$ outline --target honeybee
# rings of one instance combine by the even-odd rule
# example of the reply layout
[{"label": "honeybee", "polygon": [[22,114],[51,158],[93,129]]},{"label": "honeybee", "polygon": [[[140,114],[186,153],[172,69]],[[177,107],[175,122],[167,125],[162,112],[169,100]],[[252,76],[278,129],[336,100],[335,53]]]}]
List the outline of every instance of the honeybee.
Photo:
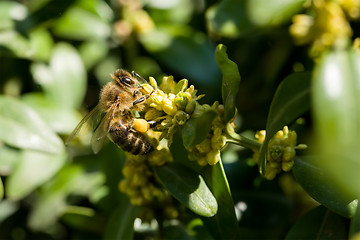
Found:
[{"label": "honeybee", "polygon": [[143,78],[133,71],[131,74],[123,69],[117,69],[111,76],[114,81],[108,83],[101,90],[99,102],[96,107],[87,114],[79,123],[70,135],[66,142],[69,143],[75,138],[84,124],[96,114],[101,113],[105,113],[105,115],[97,126],[91,140],[91,143],[94,153],[98,153],[102,147],[107,135],[108,135],[110,139],[122,149],[135,155],[142,155],[147,154],[153,151],[153,147],[149,140],[144,134],[133,129],[132,124],[134,118],[133,111],[139,111],[143,110],[145,106],[144,103],[149,96],[141,93],[140,90],[142,87],[136,77],[146,82]]}]

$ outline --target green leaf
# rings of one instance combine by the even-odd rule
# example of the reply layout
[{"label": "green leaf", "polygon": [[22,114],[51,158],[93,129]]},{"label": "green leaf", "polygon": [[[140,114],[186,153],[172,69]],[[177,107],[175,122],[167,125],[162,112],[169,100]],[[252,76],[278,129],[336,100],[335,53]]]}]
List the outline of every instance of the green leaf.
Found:
[{"label": "green leaf", "polygon": [[360,189],[359,185],[360,179],[358,172],[360,165],[360,150],[359,146],[360,124],[360,57],[357,52],[350,48],[348,49],[338,49],[327,52],[322,55],[316,65],[314,70],[312,90],[314,121],[317,144],[317,148],[322,156],[322,167],[328,171],[342,188],[355,195],[359,198],[360,194]]},{"label": "green leaf", "polygon": [[107,56],[109,48],[108,49],[107,42],[104,40],[91,40],[83,43],[79,48],[79,53],[84,64],[86,68],[86,69],[90,69],[98,63]]},{"label": "green leaf", "polygon": [[309,156],[304,156],[302,157],[295,157],[295,163],[293,168],[293,172],[295,177],[297,181],[308,194],[317,201],[333,211],[345,217],[349,217],[353,216],[356,210],[357,206],[357,201],[354,201],[356,195],[349,195],[333,181],[332,175],[325,171],[319,164],[320,160],[319,157]]},{"label": "green leaf", "polygon": [[207,10],[206,15],[207,22],[209,31],[222,36],[234,38],[239,36],[249,31],[254,29],[254,27],[247,15],[246,7],[247,1],[243,0],[225,0],[217,4]]},{"label": "green leaf", "polygon": [[67,199],[70,194],[75,194],[78,196],[89,196],[97,189],[104,184],[105,178],[103,174],[99,172],[87,172],[84,166],[72,164],[73,165],[67,165],[61,169],[53,179],[46,184],[43,185],[38,194],[36,203],[34,204],[29,216],[28,224],[31,229],[39,231],[47,229],[56,222],[59,217],[68,209],[67,203]]},{"label": "green leaf", "polygon": [[303,6],[306,0],[269,0],[265,1],[261,0],[251,0],[247,2],[247,11],[249,18],[254,25],[263,27],[280,25],[290,21],[293,15],[294,15],[303,9]]},{"label": "green leaf", "polygon": [[0,176],[0,200],[3,199],[4,195],[4,187],[3,182]]},{"label": "green leaf", "polygon": [[287,234],[285,238],[286,240],[295,239],[347,239],[347,224],[345,219],[327,209],[323,206],[319,206],[309,212],[300,219],[290,230]]},{"label": "green leaf", "polygon": [[31,192],[36,188],[46,182],[58,172],[65,162],[67,156],[64,154],[51,154],[43,152],[27,150],[24,150],[20,156],[20,158],[14,167],[12,174],[8,178],[6,182],[6,193],[7,197],[14,200],[18,200],[23,198]]},{"label": "green leaf", "polygon": [[205,217],[211,217],[216,214],[218,209],[218,205],[215,198],[212,193],[209,189],[201,175],[192,170],[191,169],[176,163],[169,163],[159,167],[154,168],[156,175],[159,179],[162,184],[175,198],[186,206],[195,213]]},{"label": "green leaf", "polygon": [[268,143],[275,133],[280,130],[286,125],[291,123],[307,111],[309,110],[310,106],[310,82],[311,78],[310,73],[306,72],[298,72],[290,75],[283,80],[279,86],[273,98],[270,108],[267,120],[266,129],[266,137],[261,149],[259,163],[260,172],[263,174],[265,173]]},{"label": "green leaf", "polygon": [[1,1],[0,4],[0,31],[3,31],[9,29],[16,27],[15,26],[14,20],[17,19],[24,19],[27,15],[27,10],[25,6],[17,2],[13,1]]},{"label": "green leaf", "polygon": [[67,43],[58,43],[55,47],[50,61],[50,65],[48,68],[45,64],[37,63],[33,64],[31,70],[35,79],[42,87],[48,99],[61,108],[76,109],[80,107],[86,92],[86,71],[83,63],[78,53],[74,47]]},{"label": "green leaf", "polygon": [[7,144],[18,148],[36,150],[51,153],[62,153],[64,150],[64,145],[60,138],[59,138],[33,110],[17,100],[9,97],[0,96],[0,126],[2,126],[2,130],[0,132],[0,140],[4,141]]},{"label": "green leaf", "polygon": [[204,168],[202,172],[204,176],[206,182],[213,193],[218,203],[218,211],[216,215],[210,218],[202,218],[204,224],[207,229],[215,239],[239,239],[240,235],[233,201],[227,179],[224,170],[221,160],[216,165],[212,166],[209,165]]},{"label": "green leaf", "polygon": [[206,111],[196,118],[191,118],[191,119],[187,121],[183,128],[182,132],[182,136],[184,145],[186,148],[190,148],[198,144],[204,140],[207,136],[211,128],[211,126],[212,122],[217,115],[216,111],[210,110]]},{"label": "green leaf", "polygon": [[22,96],[22,100],[27,104],[33,108],[51,128],[53,130],[58,133],[64,134],[68,134],[72,132],[74,128],[78,123],[81,119],[81,115],[76,111],[72,109],[64,108],[59,108],[55,102],[49,100],[44,93],[35,92],[31,92]]},{"label": "green leaf", "polygon": [[10,147],[6,145],[2,145],[4,146],[0,147],[0,175],[5,176],[9,175],[12,171],[17,162],[20,157],[21,153],[21,151]]},{"label": "green leaf", "polygon": [[149,31],[139,36],[139,40],[150,53],[160,62],[176,73],[181,73],[181,76],[195,82],[208,90],[209,96],[211,92],[213,92],[218,85],[218,81],[220,74],[214,58],[214,47],[209,42],[204,34],[189,27],[178,25],[168,25],[164,26],[158,26],[157,30]]},{"label": "green leaf", "polygon": [[65,210],[65,212],[61,217],[61,221],[65,222],[65,223],[73,229],[91,232],[96,234],[97,233],[99,234],[103,232],[105,227],[105,217],[96,214],[94,209],[86,207],[76,206],[67,206]]},{"label": "green leaf", "polygon": [[353,216],[352,216],[350,224],[349,237],[351,239],[356,239],[356,236],[359,236],[360,230],[360,209],[358,206],[355,213]]},{"label": "green leaf", "polygon": [[[59,36],[71,39],[81,40],[94,39],[105,39],[109,37],[111,32],[110,24],[107,20],[102,18],[98,15],[83,8],[77,6],[73,6],[67,10],[65,14],[57,21],[54,27],[54,33]],[[100,3],[105,4],[104,2],[97,1]],[[98,7],[104,7],[103,5]]]},{"label": "green leaf", "polygon": [[215,58],[218,65],[223,75],[222,82],[222,96],[223,102],[225,109],[224,116],[225,124],[229,121],[235,116],[236,98],[239,88],[241,78],[239,72],[237,65],[232,61],[228,57],[226,51],[227,49],[225,45],[219,44],[215,51]]},{"label": "green leaf", "polygon": [[139,208],[135,206],[131,205],[129,201],[125,202],[123,201],[114,211],[111,216],[107,224],[106,230],[104,235],[104,239],[125,240],[132,240],[134,236],[134,221],[137,216]]}]

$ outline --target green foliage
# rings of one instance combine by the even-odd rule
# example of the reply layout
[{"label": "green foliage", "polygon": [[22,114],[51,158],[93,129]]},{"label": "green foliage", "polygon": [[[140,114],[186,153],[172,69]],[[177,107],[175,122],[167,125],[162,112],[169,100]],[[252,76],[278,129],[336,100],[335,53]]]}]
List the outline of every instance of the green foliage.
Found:
[{"label": "green foliage", "polygon": [[[325,31],[321,24],[308,30],[302,21],[303,32],[296,32],[311,45],[303,47],[296,45],[289,33],[300,13],[316,16],[305,0],[139,1],[114,1],[94,0],[64,1],[30,0],[28,1],[0,1],[0,239],[253,239],[257,238],[286,239],[342,239],[356,236],[360,232],[359,187],[360,83],[360,61],[358,48],[350,48],[351,36],[344,35],[331,46],[316,45],[313,41]],[[91,135],[80,135],[67,147],[64,143],[83,115],[98,102],[101,87],[112,79],[108,75],[118,68],[134,70],[147,80],[150,75],[159,81],[162,76],[173,75],[176,83],[173,94],[181,93],[194,84],[198,96],[206,95],[192,106],[183,93],[181,103],[182,114],[178,115],[176,128],[170,130],[168,135],[174,134],[170,148],[174,161],[160,166],[148,164],[149,178],[169,199],[154,199],[143,206],[134,206],[129,197],[119,191],[127,156],[114,143],[105,143],[99,154],[93,155],[90,146]],[[296,148],[295,164],[291,173],[281,173],[272,181],[264,180],[270,139],[286,125],[297,132],[298,142],[308,145],[307,151]],[[202,166],[192,159],[200,156],[212,156],[206,150],[221,145],[222,141],[227,141],[216,164]],[[266,136],[262,144],[254,139],[255,131],[266,129]],[[317,58],[311,58],[308,54],[309,46],[317,51]],[[354,38],[360,35],[355,23],[352,27]],[[259,156],[259,167],[255,165],[253,152]],[[332,26],[326,18],[322,18],[325,26]],[[351,14],[341,5],[345,17]],[[209,107],[217,100],[222,106]],[[148,189],[136,189],[142,194]],[[169,155],[159,155],[161,160]],[[215,132],[222,138],[215,138]]]}]

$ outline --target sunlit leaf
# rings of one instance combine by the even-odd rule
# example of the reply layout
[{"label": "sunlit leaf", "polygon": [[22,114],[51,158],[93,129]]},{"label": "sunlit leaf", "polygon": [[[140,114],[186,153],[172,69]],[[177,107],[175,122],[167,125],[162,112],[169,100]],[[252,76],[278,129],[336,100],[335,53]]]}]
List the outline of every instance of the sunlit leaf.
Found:
[{"label": "sunlit leaf", "polygon": [[0,178],[0,201],[4,196],[4,187],[1,177]]},{"label": "sunlit leaf", "polygon": [[329,210],[323,206],[319,206],[309,212],[301,218],[298,221],[290,230],[287,234],[285,238],[286,240],[295,239],[347,239],[347,230],[346,223],[345,219],[334,213]]},{"label": "sunlit leaf", "polygon": [[342,188],[350,193],[360,196],[359,177],[358,170],[360,167],[360,150],[359,146],[360,124],[360,55],[352,49],[336,49],[323,54],[317,63],[314,70],[312,90],[312,94],[314,118],[314,129],[316,133],[317,141],[317,149],[321,153],[322,167],[328,171]]},{"label": "sunlit leaf", "polygon": [[66,12],[56,23],[54,27],[54,33],[59,36],[64,37],[71,39],[84,40],[97,38],[104,39],[110,36],[110,26],[107,21],[106,21],[99,16],[91,12],[86,9],[81,8],[77,6],[74,6],[69,9]]},{"label": "sunlit leaf", "polygon": [[104,239],[125,240],[132,240],[134,235],[134,222],[136,217],[138,213],[139,208],[130,204],[130,202],[122,202],[113,212],[108,222],[104,236]]},{"label": "sunlit leaf", "polygon": [[179,164],[173,163],[169,163],[163,166],[154,168],[156,174],[160,181],[171,194],[178,200],[185,205],[194,212],[202,216],[207,217],[211,217],[215,215],[218,209],[218,205],[212,193],[209,189],[201,175],[190,169]]},{"label": "sunlit leaf", "polygon": [[19,204],[15,202],[5,199],[1,201],[0,202],[0,223],[3,223],[4,219],[5,221],[6,219],[17,211],[19,207]]},{"label": "sunlit leaf", "polygon": [[346,217],[350,217],[354,215],[357,207],[357,201],[354,201],[356,195],[349,195],[335,183],[331,175],[319,166],[320,159],[315,156],[304,156],[302,157],[296,157],[294,166],[293,171],[295,177],[297,181],[308,194],[317,201],[333,211],[341,215]]},{"label": "sunlit leaf", "polygon": [[279,86],[273,98],[270,108],[267,120],[266,129],[266,137],[261,148],[259,163],[260,170],[264,175],[266,166],[267,150],[268,143],[269,141],[277,131],[281,130],[284,126],[289,124],[308,111],[310,107],[310,83],[311,77],[310,73],[306,72],[298,72],[290,75],[283,80]]},{"label": "sunlit leaf", "polygon": [[216,112],[212,110],[210,110],[203,113],[198,117],[196,118],[192,118],[186,122],[186,123],[183,128],[182,133],[183,142],[185,147],[188,148],[192,147],[201,142],[206,138],[210,130],[213,119],[217,116]]},{"label": "sunlit leaf", "polygon": [[0,139],[9,145],[19,148],[36,150],[53,153],[61,153],[64,149],[64,145],[60,138],[51,131],[49,127],[33,110],[17,100],[8,97],[0,96],[0,126],[3,128],[0,132]]},{"label": "sunlit leaf", "polygon": [[48,99],[60,107],[65,108],[76,109],[81,105],[86,89],[86,70],[78,53],[74,47],[67,43],[58,43],[55,47],[51,58],[49,67],[43,64],[37,63],[32,66],[32,72],[35,79],[42,87]]},{"label": "sunlit leaf", "polygon": [[303,5],[305,2],[305,0],[269,0],[265,1],[261,0],[251,0],[247,2],[247,11],[249,18],[254,25],[263,27],[270,26],[279,25],[290,21],[293,15],[297,13],[303,9]]},{"label": "sunlit leaf", "polygon": [[44,230],[56,222],[59,216],[60,216],[65,212],[68,207],[67,198],[70,194],[75,194],[79,196],[88,196],[104,183],[104,176],[98,172],[87,173],[85,168],[82,166],[73,164],[63,167],[55,177],[41,188],[40,191],[37,202],[35,203],[29,216],[28,223],[31,229],[36,230]]},{"label": "sunlit leaf", "polygon": [[68,134],[72,132],[74,128],[81,119],[80,114],[76,111],[72,109],[64,108],[59,108],[57,104],[51,101],[42,93],[35,93],[34,92],[23,95],[22,100],[27,104],[33,108],[51,128],[55,132],[64,134]]},{"label": "sunlit leaf", "polygon": [[237,65],[232,61],[228,57],[226,50],[226,46],[219,44],[216,49],[215,54],[215,58],[218,65],[223,75],[222,84],[222,93],[223,103],[225,108],[224,117],[224,121],[227,122],[235,116],[235,112],[236,98],[239,88],[240,82],[240,76]]},{"label": "sunlit leaf", "polygon": [[91,41],[84,42],[79,48],[79,53],[84,64],[87,70],[91,68],[104,58],[105,58],[108,52],[108,48],[107,44],[105,40],[89,40]]},{"label": "sunlit leaf", "polygon": [[34,189],[48,181],[63,165],[66,159],[66,154],[52,154],[38,151],[24,150],[20,156],[12,173],[8,178],[6,184],[6,194],[8,198],[16,200],[20,199],[27,195],[34,190]]},{"label": "sunlit leaf", "polygon": [[21,153],[21,151],[4,145],[5,146],[0,147],[0,175],[4,176],[8,175],[12,172],[13,168],[20,157]]},{"label": "sunlit leaf", "polygon": [[210,218],[202,218],[203,221],[206,228],[211,234],[215,239],[239,239],[240,237],[237,219],[236,218],[234,205],[231,193],[221,160],[214,166],[207,165],[202,172],[204,176],[206,182],[213,193],[218,203],[218,210],[216,215]]}]

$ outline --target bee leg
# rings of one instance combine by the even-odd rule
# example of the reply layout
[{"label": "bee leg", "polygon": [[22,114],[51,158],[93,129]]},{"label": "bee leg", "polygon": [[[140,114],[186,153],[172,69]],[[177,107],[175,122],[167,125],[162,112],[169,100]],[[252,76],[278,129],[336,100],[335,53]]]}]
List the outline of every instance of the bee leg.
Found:
[{"label": "bee leg", "polygon": [[147,80],[146,80],[143,78],[137,73],[133,70],[131,73],[132,76],[134,77],[135,76],[141,80],[145,83],[148,83]]},{"label": "bee leg", "polygon": [[143,102],[149,98],[151,96],[147,95],[145,95],[137,99],[133,102],[133,106],[135,106],[135,105]]}]

